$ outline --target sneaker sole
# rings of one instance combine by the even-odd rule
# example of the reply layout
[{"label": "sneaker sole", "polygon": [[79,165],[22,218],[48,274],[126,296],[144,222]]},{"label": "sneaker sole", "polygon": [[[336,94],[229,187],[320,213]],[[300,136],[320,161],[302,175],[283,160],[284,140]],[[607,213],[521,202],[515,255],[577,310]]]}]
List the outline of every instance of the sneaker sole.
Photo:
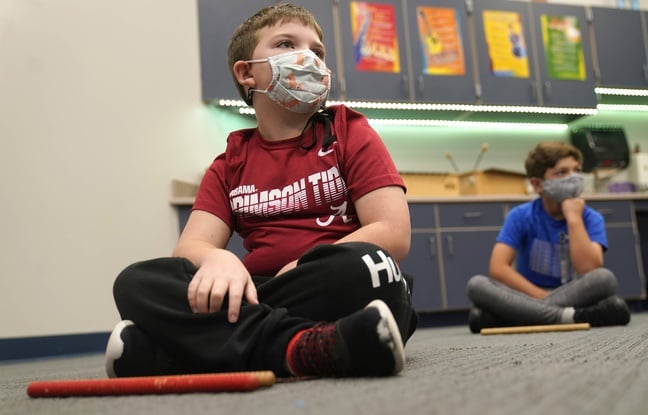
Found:
[{"label": "sneaker sole", "polygon": [[123,352],[124,344],[121,338],[121,334],[124,329],[129,326],[134,325],[133,321],[127,320],[122,320],[116,325],[111,334],[108,341],[105,354],[105,369],[109,378],[114,378],[118,377],[114,370],[114,362],[122,356]]},{"label": "sneaker sole", "polygon": [[365,309],[374,308],[378,310],[381,318],[377,328],[379,337],[389,346],[392,351],[394,362],[394,369],[392,373],[396,374],[402,371],[404,367],[405,359],[403,344],[398,326],[389,307],[381,300],[374,300],[365,307]]}]

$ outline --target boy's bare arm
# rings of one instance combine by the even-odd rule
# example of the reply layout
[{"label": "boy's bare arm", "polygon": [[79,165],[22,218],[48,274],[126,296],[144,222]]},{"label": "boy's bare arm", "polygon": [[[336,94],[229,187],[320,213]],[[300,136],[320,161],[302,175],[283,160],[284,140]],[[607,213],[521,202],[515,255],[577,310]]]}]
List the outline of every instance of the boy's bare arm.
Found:
[{"label": "boy's bare arm", "polygon": [[372,191],[364,195],[355,202],[356,211],[362,227],[341,239],[337,243],[357,241],[370,242],[383,248],[395,259],[399,261],[405,258],[409,251],[411,239],[411,227],[408,206],[404,191],[399,186],[387,186]]},{"label": "boy's bare arm", "polygon": [[[362,227],[335,242],[338,243],[359,241],[373,243],[385,249],[395,259],[399,261],[406,257],[409,251],[411,236],[411,229],[408,205],[403,189],[395,185],[377,189],[364,195],[354,203]],[[283,267],[277,274],[277,276],[296,267],[297,258]]]},{"label": "boy's bare arm", "polygon": [[225,248],[230,237],[231,232],[229,228],[221,219],[210,213],[204,211],[196,210],[191,212],[188,220],[173,252],[173,256],[184,257],[188,259],[198,267],[200,267],[204,259],[204,255],[215,248]]},{"label": "boy's bare arm", "polygon": [[564,200],[561,206],[567,225],[569,237],[569,248],[572,267],[578,275],[582,275],[595,269],[603,266],[603,251],[601,245],[591,241],[588,234],[583,221],[583,212],[585,205],[585,201],[581,198],[573,198]]},{"label": "boy's bare arm", "polygon": [[503,243],[498,242],[494,245],[491,256],[489,270],[490,277],[514,289],[537,299],[542,299],[548,295],[547,291],[533,284],[515,270],[512,264],[515,258],[516,253],[513,248]]}]

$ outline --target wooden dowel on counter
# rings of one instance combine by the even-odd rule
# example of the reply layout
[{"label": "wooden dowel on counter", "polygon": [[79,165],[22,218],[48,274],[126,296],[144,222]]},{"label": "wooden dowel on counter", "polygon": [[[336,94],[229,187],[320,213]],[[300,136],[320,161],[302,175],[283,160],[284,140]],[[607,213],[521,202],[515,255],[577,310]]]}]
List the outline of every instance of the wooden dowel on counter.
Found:
[{"label": "wooden dowel on counter", "polygon": [[513,334],[534,333],[543,332],[566,331],[585,330],[589,330],[591,324],[587,323],[573,323],[569,324],[536,325],[528,326],[517,326],[507,327],[485,328],[481,329],[480,333],[483,335],[508,334]]}]

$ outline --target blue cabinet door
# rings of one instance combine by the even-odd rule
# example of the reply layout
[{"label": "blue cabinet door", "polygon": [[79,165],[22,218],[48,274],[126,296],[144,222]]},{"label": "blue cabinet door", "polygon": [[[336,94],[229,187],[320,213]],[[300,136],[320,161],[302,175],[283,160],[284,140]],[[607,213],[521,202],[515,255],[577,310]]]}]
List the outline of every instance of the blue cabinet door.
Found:
[{"label": "blue cabinet door", "polygon": [[443,295],[440,281],[439,254],[436,231],[437,224],[436,215],[437,204],[429,203],[409,203],[409,210],[412,229],[411,245],[409,254],[400,264],[402,272],[410,274],[414,276],[413,299],[414,308],[420,311],[440,311],[443,307]]},{"label": "blue cabinet door", "polygon": [[528,3],[496,0],[480,0],[474,2],[473,18],[476,42],[477,65],[482,92],[481,103],[489,105],[512,105],[535,106],[539,104],[539,84],[534,70],[535,66],[535,58],[531,48],[533,40],[529,16],[530,11]]},{"label": "blue cabinet door", "polygon": [[542,106],[563,107],[595,108],[597,104],[597,98],[594,90],[595,86],[595,80],[592,59],[591,41],[587,22],[586,11],[584,7],[549,4],[532,3],[531,6],[536,50],[538,54],[537,59],[541,84],[539,98]]},{"label": "blue cabinet door", "polygon": [[[643,88],[648,87],[648,56],[645,30],[642,26],[642,19],[641,12],[633,10],[602,8],[592,7],[592,24],[593,34],[596,51],[599,81],[599,85],[606,87],[627,88]],[[644,22],[648,23],[648,13],[644,12]]]},{"label": "blue cabinet door", "polygon": [[609,269],[615,274],[618,284],[617,293],[620,297],[630,299],[641,299],[645,298],[645,283],[643,273],[639,266],[639,262],[640,258],[638,242],[632,227],[629,225],[624,227],[621,226],[617,227],[608,226],[606,230],[609,248],[604,255],[604,266]]},{"label": "blue cabinet door", "polygon": [[412,238],[411,247],[409,255],[399,264],[402,272],[413,275],[414,279],[414,284],[412,292],[414,308],[418,311],[437,311],[442,310],[442,294],[440,282],[440,274],[439,269],[437,235],[433,232],[428,233],[413,233]]},{"label": "blue cabinet door", "polygon": [[329,99],[334,100],[339,99],[339,86],[340,80],[337,75],[338,69],[338,65],[335,48],[336,42],[336,35],[333,15],[334,5],[334,0],[290,0],[289,3],[299,5],[309,10],[315,17],[323,33],[323,42],[326,48],[326,60],[327,67],[332,71],[331,86],[331,90],[329,94]]},{"label": "blue cabinet door", "polygon": [[506,210],[506,204],[500,202],[490,203],[455,203],[439,204],[438,209],[439,222],[440,264],[442,279],[441,285],[444,289],[444,305],[446,309],[462,309],[469,308],[471,304],[466,294],[466,284],[471,277],[478,274],[488,275],[488,270],[491,252],[503,221]]},{"label": "blue cabinet door", "polygon": [[408,24],[415,100],[420,102],[476,104],[476,89],[473,66],[471,37],[468,24],[469,18],[464,0],[437,0],[433,2],[426,0],[407,0],[407,17]]},{"label": "blue cabinet door", "polygon": [[232,77],[230,69],[227,63],[227,47],[234,31],[245,19],[264,7],[276,3],[271,0],[250,0],[229,2],[225,3],[221,0],[198,0],[198,15],[201,63],[202,97],[205,102],[209,102],[215,99],[240,99]]},{"label": "blue cabinet door", "polygon": [[447,309],[463,309],[471,307],[471,303],[466,294],[466,283],[473,275],[487,275],[492,248],[499,231],[495,230],[487,230],[467,229],[463,231],[441,232],[440,236],[443,255],[443,271]]},{"label": "blue cabinet door", "polygon": [[608,249],[604,254],[604,266],[612,271],[617,278],[618,286],[618,296],[629,299],[645,298],[645,278],[643,272],[643,262],[641,258],[641,252],[638,233],[634,225],[636,218],[633,203],[626,200],[618,200],[598,201],[588,201],[588,205],[600,213],[605,220],[608,245]]},{"label": "blue cabinet door", "polygon": [[342,56],[344,63],[339,75],[342,79],[342,96],[349,100],[388,101],[411,101],[413,97],[406,51],[406,40],[404,28],[403,0],[373,0],[369,2],[361,1],[339,0],[339,7]]},{"label": "blue cabinet door", "polygon": [[[240,99],[233,81],[227,62],[227,48],[231,37],[234,31],[244,20],[264,7],[278,3],[276,0],[246,0],[224,4],[223,0],[198,0],[198,13],[201,63],[202,93],[203,100],[207,102],[217,99]],[[333,21],[333,6],[334,0],[296,0],[291,2],[303,6],[313,13],[322,30],[327,53],[326,62],[333,74],[329,99],[338,99],[338,80],[335,74],[337,70],[337,62],[335,50],[335,29]]]}]

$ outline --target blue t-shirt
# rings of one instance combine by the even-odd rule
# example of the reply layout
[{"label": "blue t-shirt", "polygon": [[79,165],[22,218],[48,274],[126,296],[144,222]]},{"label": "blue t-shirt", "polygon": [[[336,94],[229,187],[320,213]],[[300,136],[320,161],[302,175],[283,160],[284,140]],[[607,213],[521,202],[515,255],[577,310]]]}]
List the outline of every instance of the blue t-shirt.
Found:
[{"label": "blue t-shirt", "polygon": [[[519,273],[538,286],[546,288],[554,288],[560,285],[564,277],[572,276],[573,272],[569,259],[567,226],[565,220],[556,220],[548,215],[543,207],[541,197],[514,207],[508,214],[497,238],[497,242],[501,242],[512,247],[516,250],[516,268]],[[586,205],[583,214],[583,219],[585,227],[591,241],[599,243],[607,251],[607,240],[604,219],[600,213]]]}]

